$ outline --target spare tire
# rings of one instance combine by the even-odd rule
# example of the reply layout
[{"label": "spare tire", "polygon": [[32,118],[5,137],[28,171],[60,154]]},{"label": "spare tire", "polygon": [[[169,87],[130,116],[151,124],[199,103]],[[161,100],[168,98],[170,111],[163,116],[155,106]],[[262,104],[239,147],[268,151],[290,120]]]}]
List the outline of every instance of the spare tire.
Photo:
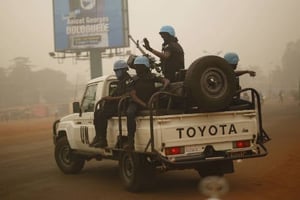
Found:
[{"label": "spare tire", "polygon": [[191,98],[193,104],[197,106],[201,111],[216,111],[221,110],[227,107],[230,103],[236,91],[236,80],[234,71],[232,67],[223,58],[216,56],[211,55],[199,58],[193,62],[187,71],[184,83],[187,92],[188,98]]}]

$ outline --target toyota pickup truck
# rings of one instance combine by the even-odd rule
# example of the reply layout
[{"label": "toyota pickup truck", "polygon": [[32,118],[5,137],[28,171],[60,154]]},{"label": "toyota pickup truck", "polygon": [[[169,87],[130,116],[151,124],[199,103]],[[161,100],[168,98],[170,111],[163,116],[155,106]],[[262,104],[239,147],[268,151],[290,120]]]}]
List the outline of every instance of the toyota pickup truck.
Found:
[{"label": "toyota pickup truck", "polygon": [[[95,110],[101,108],[101,98],[110,94],[116,86],[117,80],[114,75],[107,75],[93,79],[88,82],[81,102],[73,102],[73,109],[74,113],[55,121],[53,125],[53,139],[55,146],[55,159],[58,167],[66,174],[75,174],[81,171],[86,161],[93,159],[100,160],[110,159],[118,162],[121,180],[127,190],[135,192],[147,187],[152,181],[157,171],[164,171],[182,169],[195,169],[201,177],[214,175],[221,176],[225,174],[234,172],[234,160],[262,157],[268,153],[264,143],[270,140],[263,128],[259,93],[253,87],[236,92],[236,79],[233,71],[223,58],[215,56],[206,56],[198,59],[192,63],[190,67],[181,74],[178,82],[172,83],[167,90],[163,91],[158,90],[151,98],[149,102],[149,109],[140,112],[136,119],[137,127],[135,138],[135,150],[129,151],[123,148],[127,141],[126,117],[124,113],[127,97],[120,99],[118,115],[111,118],[108,123],[107,135],[108,147],[104,148],[97,148],[88,146],[95,136],[93,120]],[[242,101],[237,98],[242,92],[248,92],[251,97],[251,101]]]}]

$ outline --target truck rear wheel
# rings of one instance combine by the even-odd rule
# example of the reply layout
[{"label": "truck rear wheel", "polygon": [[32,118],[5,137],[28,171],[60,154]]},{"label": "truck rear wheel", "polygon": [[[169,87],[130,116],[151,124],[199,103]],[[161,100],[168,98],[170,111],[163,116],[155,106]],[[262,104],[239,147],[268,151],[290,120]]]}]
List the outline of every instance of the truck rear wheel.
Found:
[{"label": "truck rear wheel", "polygon": [[121,179],[125,187],[128,191],[134,192],[138,192],[150,186],[154,179],[155,172],[155,168],[147,160],[146,156],[132,152],[123,152],[119,161],[119,171]]},{"label": "truck rear wheel", "polygon": [[84,166],[85,162],[85,160],[78,158],[74,155],[72,154],[71,149],[68,142],[67,137],[64,136],[57,141],[55,148],[55,159],[58,166],[61,170],[63,172],[66,174],[75,174],[81,171]]},{"label": "truck rear wheel", "polygon": [[226,108],[230,103],[236,91],[236,80],[233,68],[222,58],[217,56],[206,56],[198,59],[193,62],[187,71],[184,83],[188,93],[188,96],[192,98],[194,104],[195,104],[203,111],[217,111]]}]

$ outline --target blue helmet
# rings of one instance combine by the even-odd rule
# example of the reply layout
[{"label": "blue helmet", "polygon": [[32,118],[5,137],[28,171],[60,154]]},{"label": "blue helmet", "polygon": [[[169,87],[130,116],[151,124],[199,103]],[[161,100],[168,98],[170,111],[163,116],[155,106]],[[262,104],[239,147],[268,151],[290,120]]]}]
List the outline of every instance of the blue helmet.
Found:
[{"label": "blue helmet", "polygon": [[150,66],[149,59],[145,56],[139,56],[135,58],[134,63],[135,64],[140,64],[145,65],[148,69]]},{"label": "blue helmet", "polygon": [[231,52],[230,53],[226,53],[224,56],[224,58],[229,64],[233,64],[234,65],[238,64],[239,60],[239,56],[235,53]]},{"label": "blue helmet", "polygon": [[123,60],[119,60],[114,63],[114,68],[113,66],[114,71],[121,69],[128,69],[128,64]]},{"label": "blue helmet", "polygon": [[169,34],[174,37],[175,37],[175,30],[172,26],[166,25],[167,26],[162,26],[159,33],[163,33],[164,32]]}]

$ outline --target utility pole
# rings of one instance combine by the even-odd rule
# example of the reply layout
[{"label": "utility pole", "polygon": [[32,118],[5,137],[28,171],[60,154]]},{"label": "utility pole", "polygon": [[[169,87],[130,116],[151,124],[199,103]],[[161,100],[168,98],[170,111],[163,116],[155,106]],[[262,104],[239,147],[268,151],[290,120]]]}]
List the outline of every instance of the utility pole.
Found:
[{"label": "utility pole", "polygon": [[91,79],[99,77],[103,75],[102,58],[101,53],[105,51],[102,49],[93,49],[91,50],[90,51],[90,75]]}]

